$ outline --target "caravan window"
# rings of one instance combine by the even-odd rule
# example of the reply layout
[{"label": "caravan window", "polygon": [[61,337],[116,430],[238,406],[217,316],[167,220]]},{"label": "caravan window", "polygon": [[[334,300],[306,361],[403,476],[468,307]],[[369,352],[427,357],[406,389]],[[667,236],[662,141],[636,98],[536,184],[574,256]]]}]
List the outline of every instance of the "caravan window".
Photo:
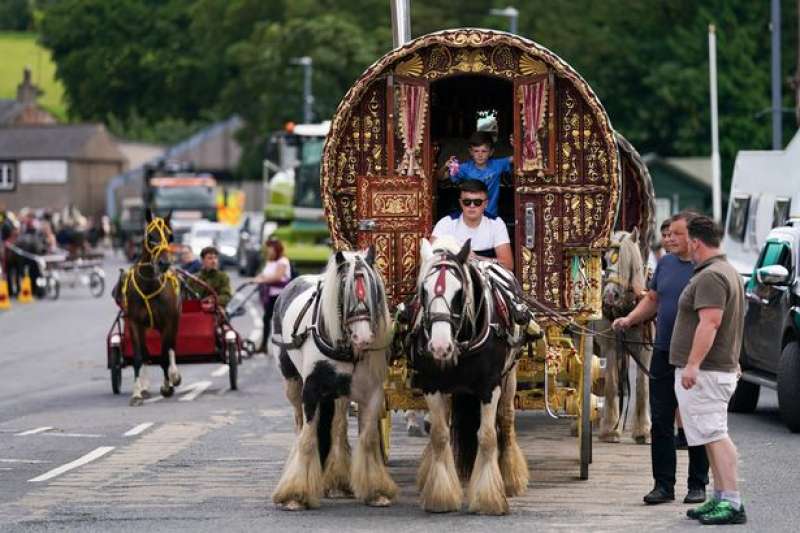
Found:
[{"label": "caravan window", "polygon": [[750,199],[750,195],[736,195],[732,201],[731,207],[731,211],[729,215],[727,232],[730,238],[739,242],[744,242],[745,232],[747,224]]},{"label": "caravan window", "polygon": [[773,228],[785,225],[787,220],[788,220],[791,206],[791,198],[779,197],[775,199],[773,214],[772,228]]}]

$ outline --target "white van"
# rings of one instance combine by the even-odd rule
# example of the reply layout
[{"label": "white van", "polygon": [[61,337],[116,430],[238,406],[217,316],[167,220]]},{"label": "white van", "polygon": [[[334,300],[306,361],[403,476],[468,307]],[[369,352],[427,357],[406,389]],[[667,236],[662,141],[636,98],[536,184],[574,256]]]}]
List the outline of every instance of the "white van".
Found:
[{"label": "white van", "polygon": [[784,150],[768,151],[740,151],[737,155],[733,173],[723,246],[730,262],[743,274],[751,274],[769,231],[773,228],[785,225],[788,218],[800,218],[800,130]]}]

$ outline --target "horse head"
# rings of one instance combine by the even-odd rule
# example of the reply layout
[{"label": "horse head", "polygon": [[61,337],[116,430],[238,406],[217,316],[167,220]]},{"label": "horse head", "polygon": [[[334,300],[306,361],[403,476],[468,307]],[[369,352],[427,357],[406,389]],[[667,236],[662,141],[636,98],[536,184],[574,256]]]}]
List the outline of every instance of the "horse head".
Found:
[{"label": "horse head", "polygon": [[422,312],[423,327],[428,338],[427,349],[434,359],[443,365],[456,362],[458,336],[464,325],[471,308],[470,278],[467,269],[467,263],[471,250],[471,244],[469,240],[461,247],[450,237],[444,236],[438,238],[433,246],[427,239],[423,239],[421,247],[422,265],[418,282],[418,296]]},{"label": "horse head", "polygon": [[645,289],[644,266],[638,244],[639,234],[637,228],[632,233],[621,231],[615,232],[612,236],[611,246],[606,252],[603,258],[604,266],[603,293],[603,306],[606,311],[615,309],[614,315],[627,314],[635,304],[638,294]]},{"label": "horse head", "polygon": [[146,224],[144,240],[143,244],[144,248],[143,259],[148,259],[153,265],[158,265],[160,270],[163,271],[168,267],[168,263],[161,260],[163,253],[169,250],[169,246],[173,241],[173,232],[171,226],[171,211],[163,218],[155,216],[148,207],[145,211]]},{"label": "horse head", "polygon": [[375,266],[375,252],[372,246],[366,250],[354,252],[337,251],[330,259],[324,275],[323,292],[323,317],[326,330],[333,344],[349,343],[356,355],[381,340],[389,333],[388,320],[389,316],[384,285],[381,276]]}]

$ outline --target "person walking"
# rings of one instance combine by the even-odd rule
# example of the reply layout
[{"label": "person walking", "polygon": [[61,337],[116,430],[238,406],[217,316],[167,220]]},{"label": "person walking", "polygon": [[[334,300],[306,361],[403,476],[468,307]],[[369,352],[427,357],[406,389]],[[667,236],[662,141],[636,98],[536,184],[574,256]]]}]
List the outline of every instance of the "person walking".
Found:
[{"label": "person walking", "polygon": [[[651,458],[654,487],[643,499],[646,504],[657,504],[673,501],[676,481],[677,459],[675,436],[675,415],[678,405],[673,385],[675,368],[670,364],[669,353],[679,298],[683,290],[688,284],[693,272],[688,237],[687,224],[695,215],[689,212],[682,212],[672,216],[665,248],[670,252],[662,257],[650,282],[648,291],[631,313],[614,321],[613,326],[615,330],[623,330],[656,317],[656,335],[650,368],[651,452]],[[708,482],[709,463],[704,446],[693,446],[689,448],[688,490],[683,503],[703,503],[706,499],[706,486]]]},{"label": "person walking", "polygon": [[290,281],[292,276],[290,260],[284,255],[284,247],[280,240],[271,237],[265,242],[266,262],[262,272],[253,280],[260,284],[260,292],[264,313],[262,318],[263,322],[262,339],[259,351],[267,353],[267,343],[271,328],[271,322],[274,311],[275,302],[283,289]]},{"label": "person walking", "polygon": [[682,418],[687,441],[690,446],[705,446],[711,465],[714,484],[714,496],[704,505],[686,512],[688,517],[697,519],[703,524],[743,524],[747,521],[737,482],[737,451],[728,433],[727,420],[727,405],[736,388],[740,370],[739,362],[744,322],[744,288],[738,272],[727,260],[720,247],[722,231],[714,221],[703,215],[689,221],[688,228],[690,252],[695,264],[693,277],[680,296],[675,326],[683,334],[672,337],[670,348],[670,364],[675,366],[674,388]]}]

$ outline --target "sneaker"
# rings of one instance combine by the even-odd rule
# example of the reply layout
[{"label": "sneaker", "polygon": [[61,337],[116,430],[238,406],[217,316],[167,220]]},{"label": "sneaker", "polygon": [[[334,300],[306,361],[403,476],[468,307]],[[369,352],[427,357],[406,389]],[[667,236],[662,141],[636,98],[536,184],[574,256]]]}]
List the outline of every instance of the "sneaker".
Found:
[{"label": "sneaker", "polygon": [[708,513],[701,515],[699,518],[700,523],[704,525],[739,524],[745,524],[747,520],[743,504],[737,511],[729,501],[721,500],[713,510]]},{"label": "sneaker", "polygon": [[701,516],[709,513],[715,509],[719,501],[713,498],[711,498],[702,505],[698,507],[687,510],[686,514],[688,518],[693,519],[699,520]]}]

